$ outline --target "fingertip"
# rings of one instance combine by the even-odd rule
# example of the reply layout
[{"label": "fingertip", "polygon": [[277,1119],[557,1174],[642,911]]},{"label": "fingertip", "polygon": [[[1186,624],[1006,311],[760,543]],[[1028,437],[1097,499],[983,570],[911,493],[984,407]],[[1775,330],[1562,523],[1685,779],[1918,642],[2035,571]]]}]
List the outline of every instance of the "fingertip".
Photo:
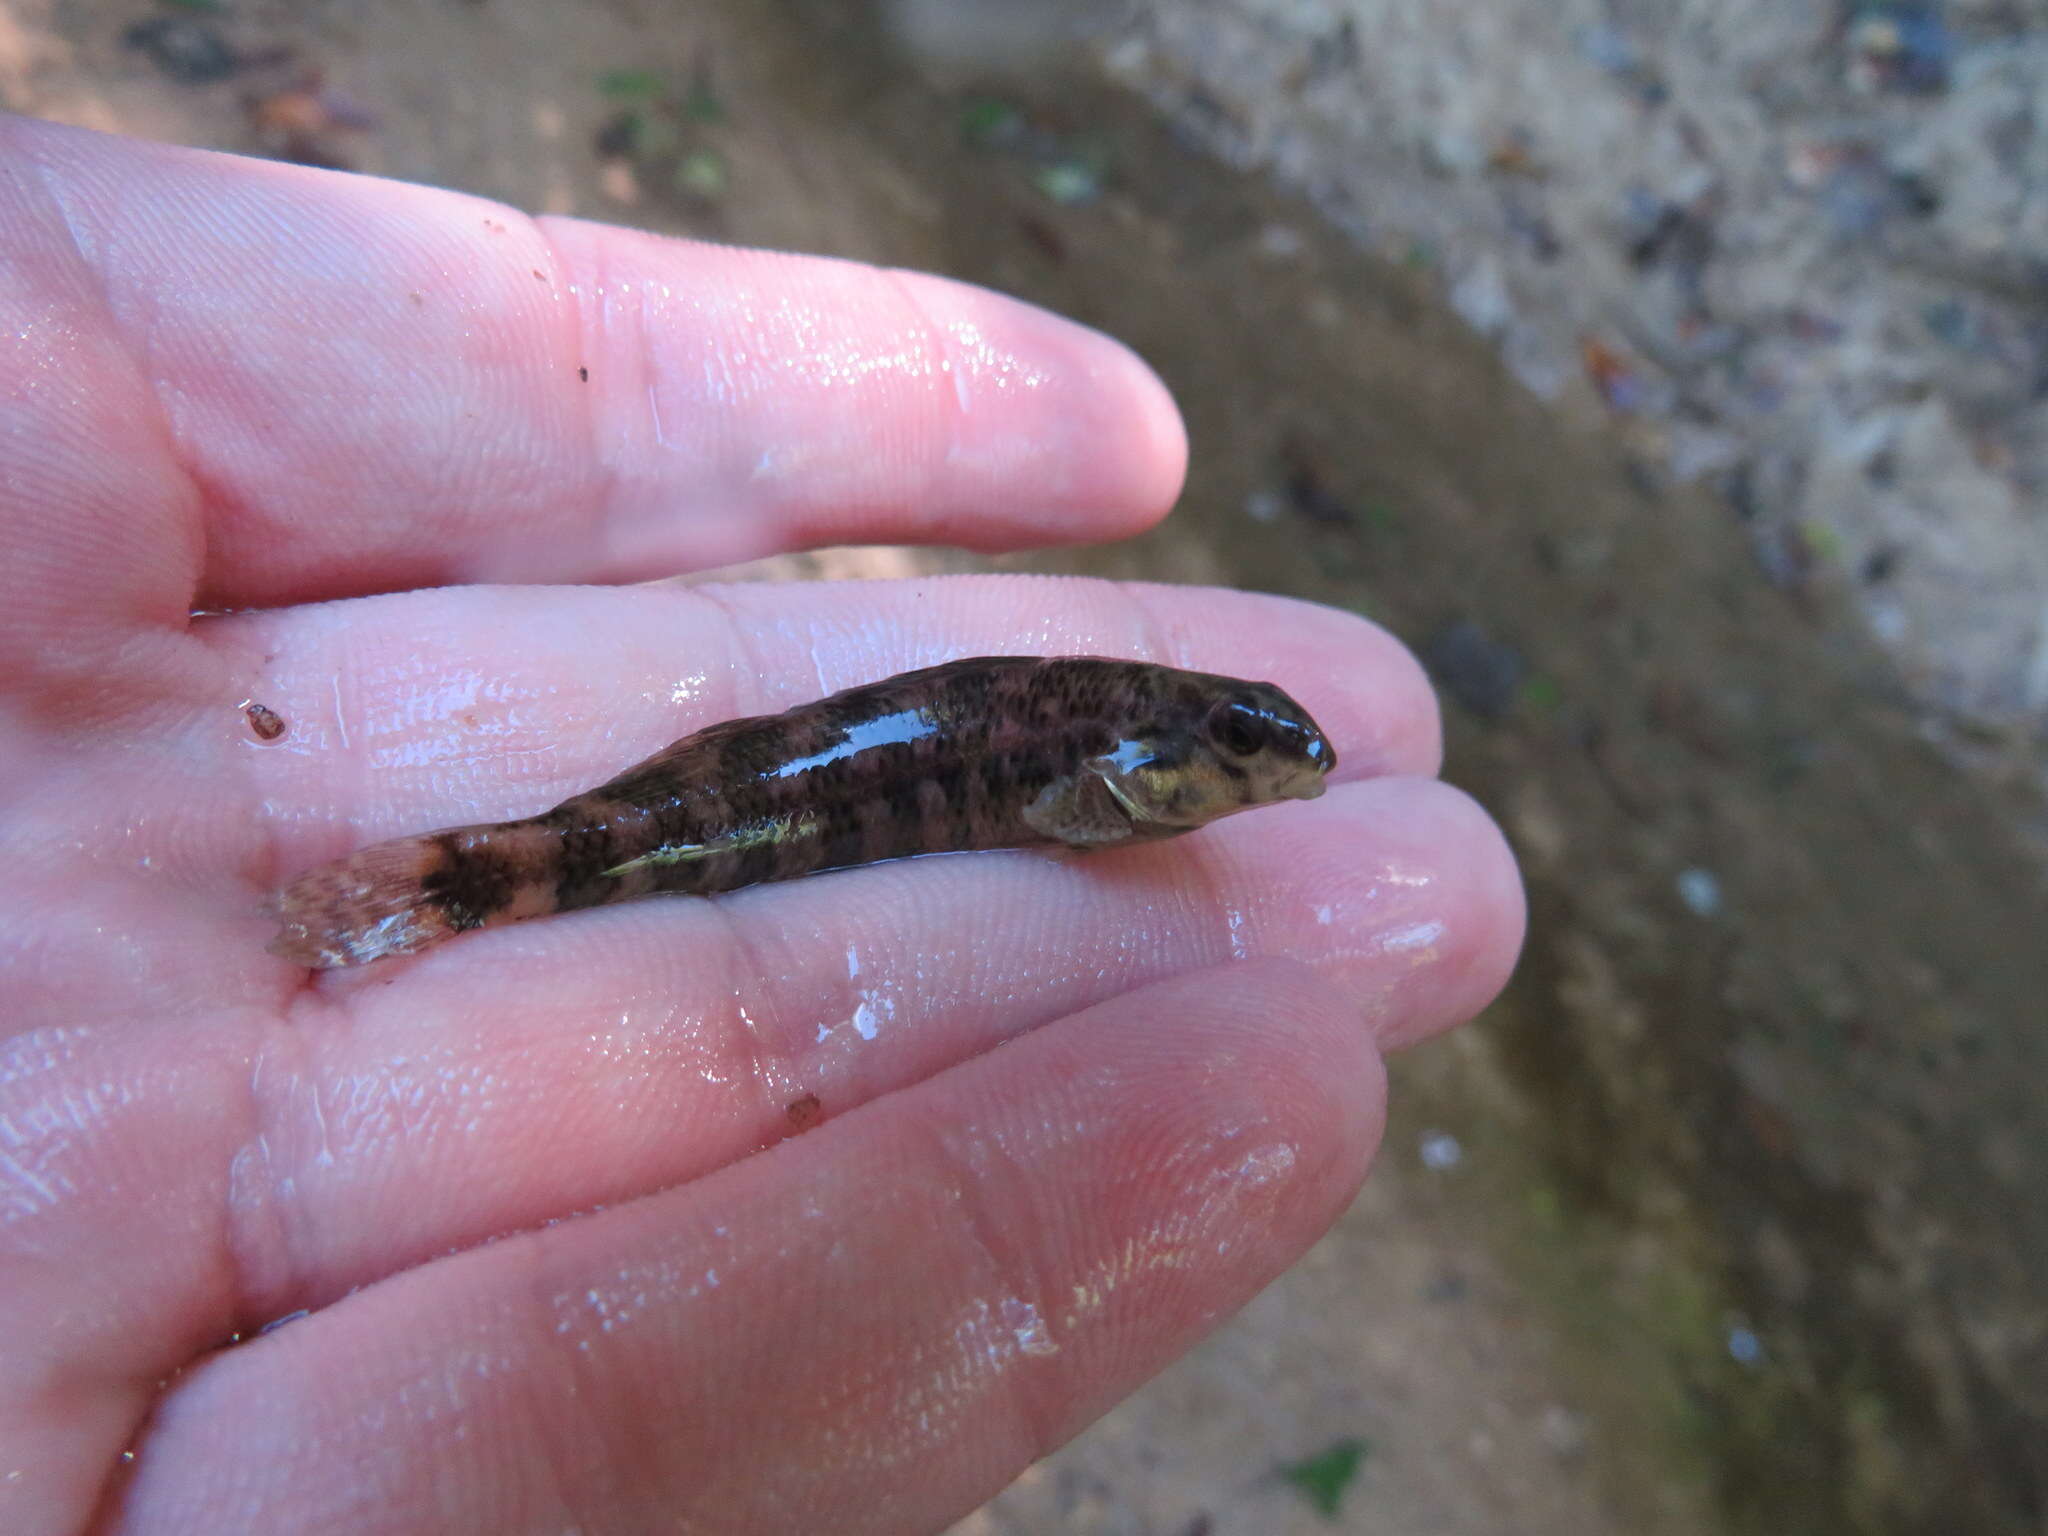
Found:
[{"label": "fingertip", "polygon": [[1518,962],[1527,932],[1527,894],[1516,856],[1502,828],[1480,804],[1457,786],[1445,786],[1447,812],[1459,823],[1467,857],[1465,873],[1474,909],[1482,918],[1475,930],[1478,940],[1470,950],[1457,1005],[1475,1017],[1503,992]]},{"label": "fingertip", "polygon": [[1442,716],[1438,696],[1423,665],[1408,646],[1386,628],[1360,615],[1338,610],[1332,623],[1336,634],[1330,670],[1338,674],[1347,687],[1357,691],[1361,680],[1369,680],[1370,688],[1353,705],[1358,712],[1345,741],[1337,742],[1339,778],[1398,775],[1434,778],[1443,764]]},{"label": "fingertip", "polygon": [[1342,991],[1380,1051],[1395,1050],[1462,1024],[1482,1011],[1502,990],[1519,954],[1526,917],[1519,872],[1504,837],[1484,810],[1464,793],[1437,780],[1410,776],[1384,776],[1341,784],[1313,803],[1273,809],[1260,826],[1249,816],[1210,829],[1206,857],[1212,860],[1206,888],[1229,906],[1232,948],[1301,958]]},{"label": "fingertip", "polygon": [[[1503,833],[1483,807],[1462,790],[1435,780],[1386,780],[1360,790],[1380,800],[1374,819],[1386,829],[1399,828],[1399,845],[1385,849],[1386,868],[1399,880],[1403,870],[1422,871],[1412,920],[1386,926],[1375,941],[1383,982],[1375,1034],[1380,1048],[1392,1052],[1474,1019],[1499,996],[1514,970],[1526,931],[1526,899],[1517,862]],[[1412,962],[1407,975],[1387,968],[1387,962],[1405,957]]]},{"label": "fingertip", "polygon": [[1166,383],[1132,348],[1102,333],[1091,333],[1106,352],[1101,388],[1112,402],[1126,402],[1127,440],[1116,459],[1123,469],[1124,482],[1105,498],[1105,512],[1125,518],[1112,532],[1131,535],[1145,531],[1161,521],[1179,500],[1185,485],[1190,452],[1186,424]]},{"label": "fingertip", "polygon": [[[1190,1190],[1212,1185],[1238,1199],[1257,1193],[1259,1236],[1268,1263],[1283,1265],[1315,1241],[1353,1197],[1376,1151],[1384,1123],[1386,1084],[1379,1048],[1354,995],[1297,959],[1264,956],[1225,963],[1158,981],[1073,1015],[1042,1033],[1041,1081],[1055,1079],[1051,1057],[1068,1057],[1077,1084],[1098,1095],[1106,1064],[1114,1062],[1123,1144],[1115,1151],[1117,1193],[1099,1206],[1106,1227],[1118,1233],[1143,1227],[1140,1209],[1184,1204]],[[991,1103],[980,1114],[991,1123],[1005,1116],[1002,1105]],[[992,1091],[1014,1092],[1009,1083],[990,1082]]]},{"label": "fingertip", "polygon": [[1176,503],[1185,482],[1189,448],[1184,421],[1165,383],[1131,347],[1108,333],[990,289],[935,275],[899,270],[890,273],[941,342],[956,409],[942,461],[957,487],[980,487],[991,496],[982,506],[960,508],[962,543],[984,549],[1133,535],[1155,525]]}]

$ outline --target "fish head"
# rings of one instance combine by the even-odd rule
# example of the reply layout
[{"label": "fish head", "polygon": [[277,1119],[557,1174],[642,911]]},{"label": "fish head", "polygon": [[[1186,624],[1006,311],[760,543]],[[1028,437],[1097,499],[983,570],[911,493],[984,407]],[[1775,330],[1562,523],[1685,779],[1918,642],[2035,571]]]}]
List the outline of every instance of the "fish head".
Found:
[{"label": "fish head", "polygon": [[1190,829],[1241,810],[1288,799],[1312,799],[1321,795],[1337,756],[1319,726],[1297,702],[1272,684],[1216,678],[1200,698],[1180,703],[1165,722],[1131,734],[1093,764],[1133,820],[1170,831]]}]

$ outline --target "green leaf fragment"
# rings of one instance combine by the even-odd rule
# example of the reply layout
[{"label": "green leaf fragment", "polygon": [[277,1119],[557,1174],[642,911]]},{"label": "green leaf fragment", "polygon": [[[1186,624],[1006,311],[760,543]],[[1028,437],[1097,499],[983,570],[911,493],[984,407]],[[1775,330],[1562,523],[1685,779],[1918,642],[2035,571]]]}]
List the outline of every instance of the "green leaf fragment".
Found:
[{"label": "green leaf fragment", "polygon": [[1845,558],[1845,544],[1839,533],[1832,526],[1810,520],[1799,523],[1799,532],[1809,549],[1817,559],[1832,563],[1841,563]]},{"label": "green leaf fragment", "polygon": [[1014,133],[1021,126],[1022,116],[1015,107],[999,99],[983,97],[968,102],[961,112],[961,126],[963,134],[972,143],[985,144]]},{"label": "green leaf fragment", "polygon": [[722,157],[710,150],[698,150],[688,155],[678,164],[675,174],[675,184],[679,190],[709,200],[722,196],[728,184],[727,167]]},{"label": "green leaf fragment", "polygon": [[599,77],[598,86],[600,93],[609,99],[622,102],[649,102],[661,96],[664,90],[664,82],[661,76],[651,71],[626,69],[607,71]]},{"label": "green leaf fragment", "polygon": [[682,115],[690,121],[705,124],[715,124],[723,121],[726,115],[724,103],[708,86],[700,84],[691,89],[682,103]]},{"label": "green leaf fragment", "polygon": [[1369,1442],[1361,1438],[1346,1438],[1338,1441],[1322,1452],[1301,1461],[1282,1465],[1281,1473],[1324,1518],[1335,1519],[1345,1494],[1370,1450]]},{"label": "green leaf fragment", "polygon": [[1076,161],[1065,161],[1041,168],[1034,175],[1034,183],[1043,194],[1054,202],[1064,205],[1078,204],[1093,198],[1100,190],[1100,177],[1093,168]]},{"label": "green leaf fragment", "polygon": [[632,153],[642,161],[657,160],[677,152],[682,144],[682,131],[669,116],[661,112],[635,108],[630,111]]}]

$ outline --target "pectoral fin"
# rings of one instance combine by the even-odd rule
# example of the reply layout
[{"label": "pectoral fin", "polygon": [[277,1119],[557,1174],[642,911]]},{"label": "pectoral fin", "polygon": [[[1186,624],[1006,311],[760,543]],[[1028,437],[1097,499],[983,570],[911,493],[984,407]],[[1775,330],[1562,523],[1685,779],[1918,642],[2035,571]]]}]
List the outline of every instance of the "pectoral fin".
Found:
[{"label": "pectoral fin", "polygon": [[1045,788],[1022,812],[1022,819],[1032,830],[1076,849],[1100,847],[1127,839],[1134,833],[1132,819],[1115,787],[1096,771],[1087,770],[1057,779]]}]

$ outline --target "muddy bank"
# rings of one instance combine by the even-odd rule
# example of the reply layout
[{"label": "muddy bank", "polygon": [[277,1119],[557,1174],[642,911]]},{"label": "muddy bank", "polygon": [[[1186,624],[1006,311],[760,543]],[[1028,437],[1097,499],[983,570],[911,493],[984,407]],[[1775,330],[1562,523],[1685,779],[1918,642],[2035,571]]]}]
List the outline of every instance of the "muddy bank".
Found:
[{"label": "muddy bank", "polygon": [[1748,506],[1757,560],[1774,581],[1823,581],[1856,612],[1931,713],[2038,742],[2048,721],[2048,552],[2042,496],[2048,482],[2048,200],[2048,9],[2006,0],[1655,0],[1624,6],[1587,0],[1524,8],[1477,0],[1137,0],[1105,45],[1117,70],[1232,162],[1269,169],[1375,250],[1419,253],[1443,274],[1447,296],[1532,390],[1550,399],[1595,393],[1630,420],[1648,462]]}]

